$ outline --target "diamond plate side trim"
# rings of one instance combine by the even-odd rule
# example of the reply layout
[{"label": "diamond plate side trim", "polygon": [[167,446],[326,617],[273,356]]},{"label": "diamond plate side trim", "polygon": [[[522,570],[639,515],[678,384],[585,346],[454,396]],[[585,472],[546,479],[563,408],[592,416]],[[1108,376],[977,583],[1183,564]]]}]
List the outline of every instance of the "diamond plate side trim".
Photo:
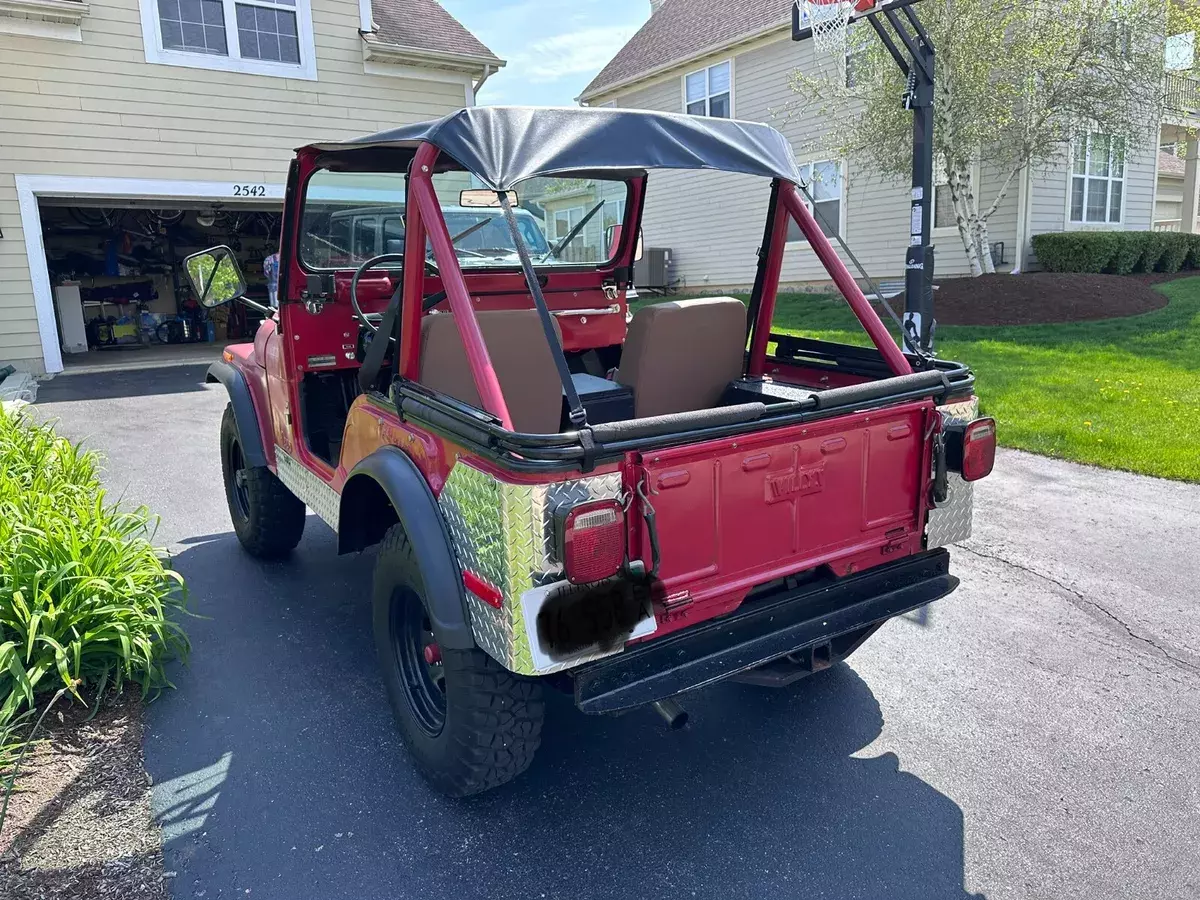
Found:
[{"label": "diamond plate side trim", "polygon": [[282,483],[330,526],[336,532],[338,531],[340,512],[340,495],[318,476],[314,474],[276,445],[275,449],[278,477]]},{"label": "diamond plate side trim", "polygon": [[620,472],[547,485],[510,485],[462,461],[453,468],[438,502],[462,568],[470,571],[499,588],[504,598],[499,610],[467,591],[472,628],[478,645],[509,670],[524,675],[543,674],[577,665],[576,660],[540,667],[533,660],[531,623],[526,623],[522,598],[527,591],[562,579],[562,566],[553,557],[554,512],[560,507],[591,499],[617,499],[622,489]]},{"label": "diamond plate side trim", "polygon": [[[946,546],[970,538],[972,530],[974,484],[963,481],[960,475],[951,472],[948,476],[948,496],[946,501],[929,512],[926,533],[926,546],[930,549]],[[977,396],[970,400],[938,407],[943,419],[943,425],[966,424],[978,417],[979,403]]]}]

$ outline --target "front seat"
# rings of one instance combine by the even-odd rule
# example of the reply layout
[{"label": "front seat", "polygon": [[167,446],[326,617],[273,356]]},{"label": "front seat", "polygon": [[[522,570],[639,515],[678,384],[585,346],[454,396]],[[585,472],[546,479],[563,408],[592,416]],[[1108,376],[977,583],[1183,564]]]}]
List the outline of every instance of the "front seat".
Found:
[{"label": "front seat", "polygon": [[674,301],[650,305],[637,311],[629,326],[616,381],[633,389],[636,417],[641,418],[717,407],[728,383],[741,377],[744,367],[747,313],[745,304],[735,298],[716,297]]},{"label": "front seat", "polygon": [[[522,310],[478,311],[476,316],[515,430],[522,433],[553,434],[560,431],[562,404],[561,381],[537,311]],[[422,319],[419,381],[424,386],[481,409],[483,405],[475,385],[455,319],[452,314],[429,314]]]}]

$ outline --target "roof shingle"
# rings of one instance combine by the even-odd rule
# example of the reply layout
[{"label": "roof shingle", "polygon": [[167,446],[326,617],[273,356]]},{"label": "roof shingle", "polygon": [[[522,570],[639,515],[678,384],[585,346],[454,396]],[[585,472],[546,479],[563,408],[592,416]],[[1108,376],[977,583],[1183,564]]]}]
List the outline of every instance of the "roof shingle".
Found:
[{"label": "roof shingle", "polygon": [[378,27],[375,37],[381,42],[421,50],[488,58],[501,62],[498,57],[435,0],[373,0],[374,21]]},{"label": "roof shingle", "polygon": [[583,91],[582,98],[586,99],[606,89],[652,71],[695,57],[709,50],[715,51],[736,41],[790,21],[791,7],[789,0],[665,0],[660,7]]},{"label": "roof shingle", "polygon": [[1183,178],[1185,173],[1185,161],[1180,157],[1173,153],[1159,152],[1159,174],[1164,175],[1173,176]]}]

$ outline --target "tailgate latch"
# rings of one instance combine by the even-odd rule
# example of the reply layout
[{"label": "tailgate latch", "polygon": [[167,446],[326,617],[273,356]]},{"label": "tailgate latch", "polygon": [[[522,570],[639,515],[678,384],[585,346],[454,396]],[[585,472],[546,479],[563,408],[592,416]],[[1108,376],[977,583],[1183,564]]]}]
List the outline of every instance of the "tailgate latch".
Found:
[{"label": "tailgate latch", "polygon": [[656,522],[656,514],[649,497],[650,490],[647,485],[647,479],[643,476],[636,485],[636,499],[646,525],[651,552],[651,567],[648,573],[644,572],[644,564],[640,560],[630,563],[631,571],[636,567],[642,568],[643,572],[637,574],[646,575],[652,579],[657,578],[660,566],[660,551],[659,538]]}]

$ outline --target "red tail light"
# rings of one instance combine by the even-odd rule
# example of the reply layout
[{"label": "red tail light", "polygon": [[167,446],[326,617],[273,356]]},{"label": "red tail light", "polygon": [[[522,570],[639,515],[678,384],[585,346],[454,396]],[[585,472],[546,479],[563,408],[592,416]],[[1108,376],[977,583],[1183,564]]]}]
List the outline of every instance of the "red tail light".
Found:
[{"label": "red tail light", "polygon": [[993,471],[996,451],[996,424],[993,418],[983,418],[974,421],[967,425],[963,433],[961,474],[964,481],[971,482],[984,478]]},{"label": "red tail light", "polygon": [[577,584],[593,583],[612,576],[619,572],[625,557],[624,515],[619,502],[606,500],[580,504],[561,514],[558,520],[558,550],[568,581]]}]

